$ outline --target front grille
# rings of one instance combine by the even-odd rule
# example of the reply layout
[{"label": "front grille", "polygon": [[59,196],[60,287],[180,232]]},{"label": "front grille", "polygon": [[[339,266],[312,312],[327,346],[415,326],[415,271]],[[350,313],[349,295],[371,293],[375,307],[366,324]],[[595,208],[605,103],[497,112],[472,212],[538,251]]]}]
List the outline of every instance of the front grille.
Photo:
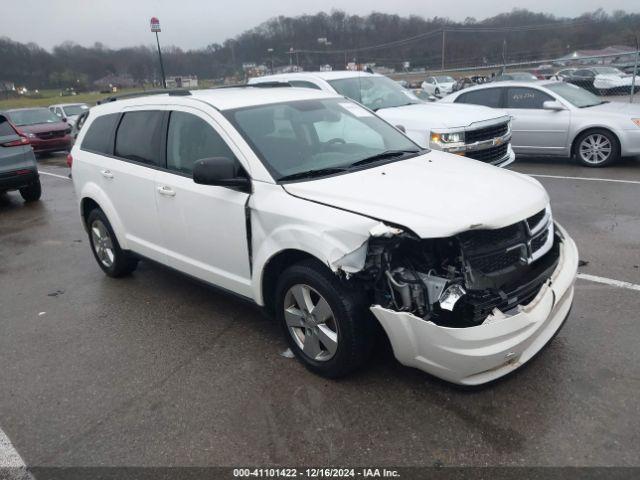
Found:
[{"label": "front grille", "polygon": [[52,131],[36,133],[37,137],[45,140],[64,137],[66,131],[62,130],[57,130],[59,131]]},{"label": "front grille", "polygon": [[526,220],[528,224],[530,230],[534,230],[537,225],[541,222],[545,215],[546,211],[545,209],[541,210],[541,211],[530,217]]},{"label": "front grille", "polygon": [[466,152],[467,157],[487,163],[493,163],[503,159],[507,155],[508,147],[508,143],[506,143],[498,146],[480,150],[470,151]]},{"label": "front grille", "polygon": [[514,248],[513,250],[496,252],[485,256],[471,258],[469,262],[474,269],[477,269],[484,273],[494,273],[500,271],[519,265],[523,256],[523,250],[520,248]]},{"label": "front grille", "polygon": [[489,140],[495,138],[501,137],[507,134],[508,130],[508,122],[488,127],[473,130],[469,130],[465,132],[465,143],[469,144],[481,141]]},{"label": "front grille", "polygon": [[517,223],[503,228],[491,230],[474,230],[461,233],[459,237],[464,249],[472,249],[476,251],[483,251],[487,249],[493,249],[504,245],[509,246],[524,242],[525,239],[521,224]]},{"label": "front grille", "polygon": [[543,233],[534,238],[531,242],[531,248],[532,252],[535,252],[541,248],[546,242],[548,237],[549,231],[547,228]]}]

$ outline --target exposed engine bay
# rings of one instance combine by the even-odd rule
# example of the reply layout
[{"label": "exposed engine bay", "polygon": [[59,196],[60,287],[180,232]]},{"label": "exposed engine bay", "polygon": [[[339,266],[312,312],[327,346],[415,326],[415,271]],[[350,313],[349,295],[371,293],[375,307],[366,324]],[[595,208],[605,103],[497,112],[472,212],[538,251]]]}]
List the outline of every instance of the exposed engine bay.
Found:
[{"label": "exposed engine bay", "polygon": [[370,291],[376,304],[397,311],[407,312],[441,326],[460,328],[480,325],[496,309],[506,313],[533,300],[544,284],[551,276],[558,263],[561,235],[554,227],[550,209],[546,208],[521,222],[496,230],[470,230],[449,238],[421,239],[406,231],[396,236],[372,238],[369,242],[365,267],[352,278]]}]

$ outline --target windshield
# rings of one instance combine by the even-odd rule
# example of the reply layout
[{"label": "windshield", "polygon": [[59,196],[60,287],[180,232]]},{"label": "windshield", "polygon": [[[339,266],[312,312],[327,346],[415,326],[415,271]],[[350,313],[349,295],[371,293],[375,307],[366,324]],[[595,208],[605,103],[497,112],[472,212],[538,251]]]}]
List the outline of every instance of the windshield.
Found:
[{"label": "windshield", "polygon": [[42,108],[40,109],[30,109],[9,111],[7,114],[15,125],[20,126],[49,123],[55,123],[60,122],[60,118],[46,108]]},{"label": "windshield", "polygon": [[623,72],[616,68],[612,67],[595,67],[591,68],[597,73],[595,74],[606,74],[623,75]]},{"label": "windshield", "polygon": [[[258,155],[276,180],[284,180],[288,177],[311,177],[335,173],[351,168],[356,168],[355,164],[372,166],[383,161],[397,160],[418,154],[422,150],[396,129],[357,104],[344,99],[324,99],[320,100],[308,100],[251,107],[228,111],[224,114],[232,122]],[[377,160],[370,163],[366,160]]]},{"label": "windshield", "polygon": [[66,116],[66,117],[70,117],[79,115],[90,108],[86,105],[70,105],[72,106],[67,106],[63,107],[64,112]]},{"label": "windshield", "polygon": [[438,83],[451,83],[456,81],[452,78],[453,77],[448,76],[438,76],[434,77]]},{"label": "windshield", "polygon": [[377,110],[383,108],[389,108],[413,104],[423,103],[410,91],[405,89],[389,78],[380,76],[364,76],[332,80],[328,82],[338,93],[354,100],[364,105],[373,110]]},{"label": "windshield", "polygon": [[588,107],[605,103],[600,98],[584,89],[572,84],[564,83],[555,83],[546,85],[547,88],[575,106],[581,108]]}]

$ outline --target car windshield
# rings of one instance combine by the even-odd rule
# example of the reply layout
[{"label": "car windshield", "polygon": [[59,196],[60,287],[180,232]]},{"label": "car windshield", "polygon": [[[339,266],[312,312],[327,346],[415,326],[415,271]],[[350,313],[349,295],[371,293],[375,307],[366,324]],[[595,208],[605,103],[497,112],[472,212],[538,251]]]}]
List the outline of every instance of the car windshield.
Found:
[{"label": "car windshield", "polygon": [[602,101],[600,98],[584,89],[572,84],[566,83],[554,83],[546,85],[547,88],[575,106],[581,108],[589,107],[601,104],[606,102]]},{"label": "car windshield", "polygon": [[412,92],[402,87],[392,80],[386,77],[380,76],[363,76],[332,80],[328,82],[338,93],[354,100],[373,110],[396,107],[413,104],[423,103]]},{"label": "car windshield", "polygon": [[612,67],[593,67],[593,71],[594,70],[596,74],[606,74],[623,75],[623,72],[616,68]]},{"label": "car windshield", "polygon": [[86,105],[70,105],[72,106],[67,106],[63,107],[64,112],[67,117],[70,117],[79,115],[90,108]]},{"label": "car windshield", "polygon": [[232,122],[254,150],[277,181],[282,181],[317,177],[403,159],[419,154],[423,150],[396,129],[361,106],[345,99],[324,99],[320,100],[307,100],[242,108],[225,112],[226,117]]},{"label": "car windshield", "polygon": [[39,109],[30,109],[9,111],[7,113],[13,123],[18,126],[24,126],[29,125],[60,122],[60,118],[46,108],[41,108]]},{"label": "car windshield", "polygon": [[448,76],[437,76],[435,77],[434,77],[438,83],[450,83],[455,81],[452,77]]}]

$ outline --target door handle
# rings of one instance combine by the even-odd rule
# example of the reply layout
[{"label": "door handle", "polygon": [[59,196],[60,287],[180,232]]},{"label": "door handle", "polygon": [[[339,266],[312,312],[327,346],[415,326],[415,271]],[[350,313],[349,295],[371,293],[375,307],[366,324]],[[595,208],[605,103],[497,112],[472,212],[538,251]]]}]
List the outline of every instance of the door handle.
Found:
[{"label": "door handle", "polygon": [[167,186],[158,186],[157,189],[158,193],[165,196],[173,197],[177,194],[174,190]]},{"label": "door handle", "polygon": [[113,179],[114,177],[114,176],[110,170],[101,170],[101,172],[102,176],[108,179]]}]

